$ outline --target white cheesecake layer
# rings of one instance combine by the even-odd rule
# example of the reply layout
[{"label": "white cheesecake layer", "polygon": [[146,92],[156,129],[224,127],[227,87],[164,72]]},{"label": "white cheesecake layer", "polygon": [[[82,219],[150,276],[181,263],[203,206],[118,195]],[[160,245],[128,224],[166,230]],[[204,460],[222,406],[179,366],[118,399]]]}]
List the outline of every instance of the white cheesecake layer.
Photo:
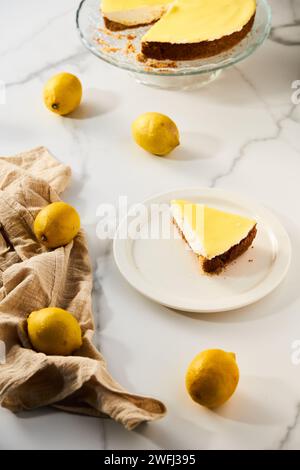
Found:
[{"label": "white cheesecake layer", "polygon": [[200,238],[197,234],[192,228],[190,224],[187,219],[182,217],[182,212],[179,206],[175,204],[172,204],[170,210],[173,217],[180,230],[183,234],[188,244],[195,254],[205,257],[207,257],[202,243]]},{"label": "white cheesecake layer", "polygon": [[166,4],[164,5],[154,5],[150,7],[141,7],[125,11],[102,11],[103,15],[109,20],[127,26],[131,26],[151,24],[151,23],[160,19],[162,15],[166,12],[167,8]]}]

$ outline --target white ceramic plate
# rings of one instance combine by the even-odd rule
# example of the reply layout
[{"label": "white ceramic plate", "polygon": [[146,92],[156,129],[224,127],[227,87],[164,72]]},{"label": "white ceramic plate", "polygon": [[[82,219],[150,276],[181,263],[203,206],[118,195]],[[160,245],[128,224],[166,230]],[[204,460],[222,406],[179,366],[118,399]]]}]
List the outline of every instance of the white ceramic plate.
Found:
[{"label": "white ceramic plate", "polygon": [[[221,190],[200,188],[173,191],[155,196],[143,203],[148,209],[140,223],[140,238],[131,235],[132,226],[129,224],[134,220],[131,211],[120,224],[114,240],[114,254],[117,265],[122,274],[132,286],[145,296],[161,304],[175,309],[193,312],[215,312],[236,309],[254,303],[274,290],[284,278],[289,268],[291,256],[291,247],[288,235],[278,220],[266,209],[234,194]],[[228,267],[220,275],[210,276],[204,274],[200,271],[196,256],[188,249],[186,243],[179,237],[176,229],[171,222],[168,207],[169,201],[173,199],[185,199],[206,204],[224,210],[255,218],[257,222],[258,233],[251,248]],[[171,227],[171,239],[164,239],[161,233],[157,238],[146,237],[145,233],[160,233],[159,226],[162,222],[162,217]],[[163,204],[161,218],[155,217],[149,209],[152,204]]]}]

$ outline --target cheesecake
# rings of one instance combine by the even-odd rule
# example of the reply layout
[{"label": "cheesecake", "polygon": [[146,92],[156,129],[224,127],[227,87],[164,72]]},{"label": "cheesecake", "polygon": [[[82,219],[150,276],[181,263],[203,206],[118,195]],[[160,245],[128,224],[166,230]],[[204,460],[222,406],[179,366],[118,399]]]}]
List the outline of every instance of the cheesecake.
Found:
[{"label": "cheesecake", "polygon": [[172,219],[179,231],[182,237],[199,260],[202,270],[207,273],[218,273],[234,260],[244,253],[252,244],[257,232],[257,223],[254,219],[220,210],[203,204],[197,204],[183,200],[173,200],[170,204],[170,208]]},{"label": "cheesecake", "polygon": [[251,30],[254,22],[256,7],[256,0],[176,0],[158,22],[151,27],[142,38],[142,53],[148,57],[160,60],[166,59],[177,60],[188,60],[213,56],[232,48],[242,40]]},{"label": "cheesecake", "polygon": [[102,12],[106,26],[113,30],[124,29],[154,23],[143,36],[141,40],[141,51],[147,57],[159,60],[188,60],[209,57],[225,51],[235,46],[252,30],[256,11],[256,0],[112,0],[103,0],[102,7]]}]

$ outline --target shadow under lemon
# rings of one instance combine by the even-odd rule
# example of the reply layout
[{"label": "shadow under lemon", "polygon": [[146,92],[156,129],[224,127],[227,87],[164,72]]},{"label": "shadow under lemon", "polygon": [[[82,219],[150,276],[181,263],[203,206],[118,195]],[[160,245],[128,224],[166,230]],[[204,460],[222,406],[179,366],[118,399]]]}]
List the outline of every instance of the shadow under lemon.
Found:
[{"label": "shadow under lemon", "polygon": [[110,90],[103,90],[96,88],[85,88],[83,96],[82,101],[80,105],[76,110],[64,117],[68,119],[82,120],[94,118],[111,112],[115,110],[119,106],[121,99],[120,95]]}]

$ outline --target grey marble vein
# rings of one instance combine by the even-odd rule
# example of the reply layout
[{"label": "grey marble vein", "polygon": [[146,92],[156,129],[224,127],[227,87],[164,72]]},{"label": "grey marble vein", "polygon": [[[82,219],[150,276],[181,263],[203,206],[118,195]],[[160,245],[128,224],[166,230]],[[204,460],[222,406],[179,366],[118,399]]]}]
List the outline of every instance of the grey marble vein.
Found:
[{"label": "grey marble vein", "polygon": [[[110,240],[106,241],[101,240],[101,241],[96,238],[97,247],[93,247],[91,250],[91,256],[95,259],[96,257],[96,266],[94,266],[93,286],[94,304],[94,315],[97,319],[96,324],[97,345],[100,349],[100,335],[102,326],[99,320],[103,309],[104,300],[104,293],[103,289],[102,284],[105,274],[107,270],[107,267],[112,250],[112,244]],[[96,226],[95,229],[96,232]]]},{"label": "grey marble vein", "polygon": [[74,61],[83,57],[88,57],[88,51],[84,50],[80,46],[80,51],[74,53],[55,62],[46,65],[34,71],[29,73],[22,78],[21,79],[9,82],[6,82],[6,89],[11,88],[17,86],[26,84],[38,77],[42,74],[53,68],[57,67],[66,63]]},{"label": "grey marble vein", "polygon": [[275,133],[273,135],[259,138],[255,138],[251,139],[243,144],[239,152],[233,159],[228,170],[223,173],[216,175],[211,181],[210,187],[212,188],[215,187],[220,180],[233,174],[238,165],[243,159],[246,155],[249,148],[253,145],[266,142],[270,142],[276,140],[280,137],[283,127],[283,123],[287,120],[292,119],[293,114],[295,109],[297,105],[292,105],[286,115],[275,122],[277,128]]},{"label": "grey marble vein", "polygon": [[293,17],[294,22],[297,18],[297,15],[296,2],[300,1],[298,0],[290,0],[290,9],[292,13]]},{"label": "grey marble vein", "polygon": [[282,2],[282,8],[288,8],[290,13],[291,21],[277,25],[272,27],[271,32],[269,38],[272,41],[285,46],[300,46],[300,4],[299,0],[289,0],[287,5],[284,6],[284,2]]},{"label": "grey marble vein", "polygon": [[67,133],[69,133],[71,138],[72,145],[76,154],[81,165],[80,174],[80,183],[81,189],[87,181],[89,177],[88,172],[88,162],[90,153],[89,152],[88,140],[82,126],[81,127],[75,117],[74,119],[63,120],[63,125]]},{"label": "grey marble vein", "polygon": [[[199,118],[199,106],[203,107],[201,113],[216,114],[216,119],[208,119],[205,127],[207,134],[215,138],[217,125],[222,125],[224,110],[227,118],[234,120],[239,112],[245,118],[237,138],[234,126],[228,126],[228,147],[221,170],[209,163],[211,186],[221,186],[222,179],[230,176],[234,185],[240,171],[251,172],[253,151],[260,150],[264,142],[276,141],[271,150],[280,159],[283,143],[286,154],[282,156],[282,165],[274,165],[274,178],[283,179],[283,191],[274,192],[271,205],[284,204],[282,193],[289,190],[294,196],[286,208],[287,229],[293,231],[294,254],[293,269],[297,271],[297,232],[300,228],[295,214],[297,210],[299,159],[298,139],[300,118],[300,106],[292,105],[289,93],[291,81],[299,79],[297,66],[300,48],[300,0],[268,0],[274,9],[275,23],[270,39],[260,51],[261,60],[252,59],[251,72],[240,64],[231,76],[232,88],[241,85],[246,99],[238,101],[225,96],[227,92],[225,80],[221,93],[226,99],[218,101],[212,96],[207,99],[195,94],[195,103],[191,106],[190,93],[171,94],[132,84],[131,88],[121,75],[101,69],[101,61],[92,68],[92,57],[74,37],[74,43],[64,40],[67,29],[59,19],[63,14],[71,27],[71,5],[78,6],[70,0],[54,0],[47,18],[38,0],[27,0],[28,7],[20,28],[14,30],[14,43],[7,42],[1,51],[5,61],[3,72],[9,67],[8,85],[11,89],[9,107],[1,106],[1,141],[6,153],[16,154],[16,148],[26,147],[42,136],[56,154],[72,164],[74,171],[73,184],[63,196],[79,209],[88,239],[94,274],[92,294],[95,324],[95,343],[113,369],[118,370],[122,358],[127,383],[133,380],[135,388],[167,397],[169,406],[168,418],[139,432],[129,433],[103,419],[95,420],[72,415],[43,416],[43,412],[28,412],[26,419],[20,419],[0,408],[0,448],[44,448],[57,445],[62,448],[133,449],[172,448],[179,442],[183,448],[201,446],[212,449],[233,448],[273,448],[284,449],[299,448],[300,414],[300,397],[294,398],[294,390],[298,388],[297,375],[283,362],[278,365],[269,361],[255,361],[247,349],[247,343],[242,340],[247,325],[247,335],[257,336],[257,317],[263,341],[257,343],[257,354],[263,354],[268,341],[268,355],[287,354],[285,340],[299,330],[299,319],[293,310],[299,305],[292,274],[275,299],[242,312],[238,317],[230,313],[208,322],[202,316],[197,325],[181,315],[167,317],[158,305],[147,302],[143,313],[143,300],[121,286],[116,279],[117,271],[113,261],[111,241],[99,240],[96,236],[97,218],[93,208],[96,196],[110,201],[117,196],[108,184],[101,185],[103,175],[113,174],[116,187],[124,188],[124,171],[130,170],[135,184],[125,186],[131,200],[153,193],[153,179],[162,180],[163,168],[169,161],[135,158],[139,150],[133,151],[129,141],[130,135],[115,138],[117,126],[121,127],[144,110],[169,110],[170,98],[176,100],[175,120],[190,110],[184,125],[197,124],[193,132],[203,132],[203,124]],[[268,367],[268,381],[251,381],[243,403],[243,390],[232,401],[224,416],[199,412],[178,392],[174,394],[174,385],[183,382],[177,371],[161,388],[150,380],[137,366],[146,363],[154,378],[164,376],[166,364],[174,362],[174,339],[179,335],[187,356],[192,357],[195,345],[207,342],[210,337],[231,343],[238,353],[250,359],[242,371],[246,375],[254,369],[258,378],[264,375]],[[28,113],[24,93],[36,99],[35,80],[40,86],[48,73],[69,64],[79,73],[86,87],[100,87],[108,95],[102,102],[103,92],[85,97],[85,104],[69,118],[58,119],[36,108]],[[277,61],[286,53],[280,79],[273,82],[270,70],[268,83],[261,69],[273,60]],[[137,347],[150,341],[154,333],[156,340],[154,357],[137,357]],[[103,109],[116,89],[123,102],[105,119]],[[61,47],[49,57],[41,54],[43,45],[54,38]],[[12,2],[1,1],[1,13],[4,21],[11,21]],[[137,317],[140,339],[137,343],[130,341],[131,324]],[[181,167],[167,173],[170,186],[177,187]],[[265,407],[263,400],[271,386],[276,387],[276,397]],[[183,177],[194,181],[194,165],[187,163]],[[93,158],[100,148],[109,149],[111,159]],[[259,181],[262,199],[268,196],[268,185]],[[282,341],[278,343],[278,333],[284,322],[287,326]],[[26,51],[26,68],[21,69],[20,56]],[[199,152],[198,141],[191,141],[191,152]],[[255,121],[255,111],[259,118],[263,112],[260,129]],[[89,113],[95,102],[101,113]],[[32,10],[36,16],[33,28],[30,20]],[[277,379],[282,382],[283,390],[292,390],[284,395]],[[244,413],[244,404],[250,407],[250,413]],[[153,178],[142,177],[150,170]],[[131,99],[136,90],[139,100]],[[121,335],[117,325],[125,329]],[[265,313],[256,315],[257,308]],[[105,125],[99,135],[100,124]],[[121,171],[114,171],[117,163]],[[95,176],[99,174],[99,188]],[[284,308],[285,316],[278,314]],[[247,104],[251,112],[245,113]],[[234,338],[231,331],[234,326]]]},{"label": "grey marble vein", "polygon": [[285,46],[300,46],[300,20],[295,20],[294,22],[278,26],[272,28],[269,37],[272,41]]},{"label": "grey marble vein", "polygon": [[252,91],[258,100],[264,107],[267,112],[275,125],[277,125],[277,120],[273,112],[272,113],[272,109],[268,103],[264,98],[258,91],[254,84],[251,81],[245,74],[239,66],[234,66],[235,69],[242,79],[248,86]]},{"label": "grey marble vein", "polygon": [[54,24],[56,21],[68,15],[69,13],[74,12],[74,8],[70,9],[68,9],[68,10],[56,15],[48,20],[47,23],[42,26],[33,32],[27,37],[24,39],[18,44],[13,47],[8,49],[0,54],[0,58],[2,58],[10,54],[19,50],[29,43],[39,35]]},{"label": "grey marble vein", "polygon": [[287,426],[284,436],[281,438],[278,446],[278,450],[283,450],[285,447],[289,442],[295,429],[300,422],[300,402],[298,402],[296,408],[296,410],[294,418],[291,424]]},{"label": "grey marble vein", "polygon": [[101,308],[100,307],[101,300],[103,293],[103,289],[100,281],[96,275],[94,275],[93,278],[92,301],[93,299],[93,308],[95,327],[94,343],[96,347],[100,350],[100,339],[99,335],[101,326],[100,321]]}]

